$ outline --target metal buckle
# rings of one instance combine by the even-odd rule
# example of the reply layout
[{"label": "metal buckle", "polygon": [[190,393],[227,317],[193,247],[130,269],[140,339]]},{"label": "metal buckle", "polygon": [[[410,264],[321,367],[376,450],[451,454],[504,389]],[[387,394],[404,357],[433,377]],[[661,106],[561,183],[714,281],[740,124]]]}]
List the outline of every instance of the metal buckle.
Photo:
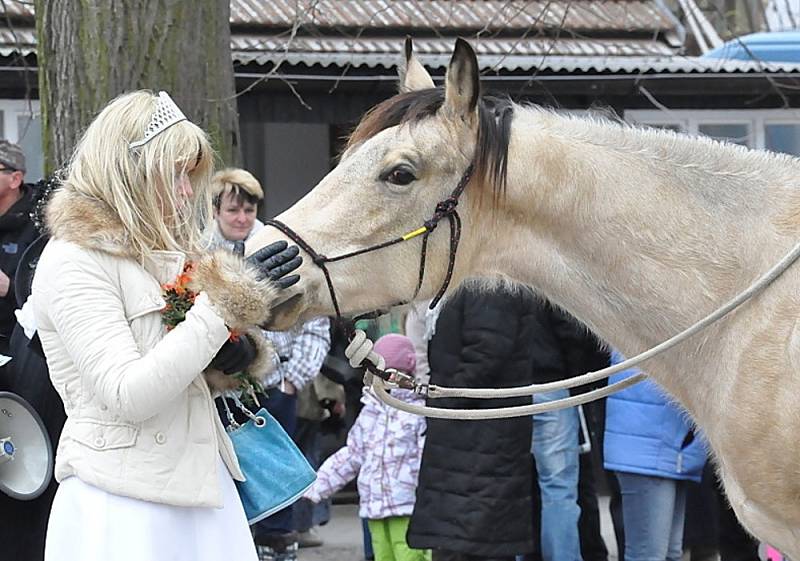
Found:
[{"label": "metal buckle", "polygon": [[387,387],[392,388],[414,390],[416,389],[416,383],[413,376],[396,370],[391,368],[389,368],[384,371],[390,376],[386,382]]}]

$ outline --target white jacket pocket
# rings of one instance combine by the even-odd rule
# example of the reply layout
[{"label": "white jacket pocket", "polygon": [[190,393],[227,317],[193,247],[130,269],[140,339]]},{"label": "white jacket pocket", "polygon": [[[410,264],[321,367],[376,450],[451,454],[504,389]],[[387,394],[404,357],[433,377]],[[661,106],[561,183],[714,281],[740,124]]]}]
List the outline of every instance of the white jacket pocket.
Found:
[{"label": "white jacket pocket", "polygon": [[135,446],[140,429],[136,426],[128,423],[94,420],[76,420],[69,435],[75,441],[97,451],[120,449]]}]

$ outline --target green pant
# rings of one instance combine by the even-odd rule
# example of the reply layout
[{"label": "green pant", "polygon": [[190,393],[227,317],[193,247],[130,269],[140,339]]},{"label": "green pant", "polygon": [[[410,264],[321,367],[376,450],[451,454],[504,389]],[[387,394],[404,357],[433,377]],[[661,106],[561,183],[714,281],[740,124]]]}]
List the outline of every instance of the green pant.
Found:
[{"label": "green pant", "polygon": [[406,542],[406,533],[410,518],[406,516],[398,516],[384,519],[368,520],[368,524],[371,535],[375,561],[431,561],[430,552],[426,550],[410,549]]}]

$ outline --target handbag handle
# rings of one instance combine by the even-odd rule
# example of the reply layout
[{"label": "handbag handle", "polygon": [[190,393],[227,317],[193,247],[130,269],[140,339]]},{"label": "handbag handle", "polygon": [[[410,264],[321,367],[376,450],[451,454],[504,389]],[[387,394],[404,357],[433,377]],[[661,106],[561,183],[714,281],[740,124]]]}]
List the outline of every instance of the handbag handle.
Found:
[{"label": "handbag handle", "polygon": [[[233,400],[236,407],[244,413],[249,419],[253,421],[256,426],[260,428],[266,425],[266,418],[257,415],[244,405],[237,394],[231,391],[226,391],[221,394],[222,402],[226,412],[226,416],[229,422],[229,431],[237,429],[242,425],[235,420],[227,400],[228,397]],[[254,393],[251,394],[256,404],[260,406],[260,405]],[[252,388],[249,390],[252,392]]]}]

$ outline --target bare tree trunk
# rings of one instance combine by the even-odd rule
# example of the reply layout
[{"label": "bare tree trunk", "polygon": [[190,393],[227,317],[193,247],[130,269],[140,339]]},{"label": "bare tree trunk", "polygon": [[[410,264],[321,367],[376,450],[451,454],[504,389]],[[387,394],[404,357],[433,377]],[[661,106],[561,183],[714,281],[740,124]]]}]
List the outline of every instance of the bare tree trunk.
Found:
[{"label": "bare tree trunk", "polygon": [[35,0],[37,22],[39,82],[46,168],[50,171],[67,161],[82,131],[105,104],[120,93],[143,88],[168,91],[190,119],[208,131],[224,163],[234,165],[240,161],[238,119],[230,47],[229,0],[84,0],[80,1]]}]

